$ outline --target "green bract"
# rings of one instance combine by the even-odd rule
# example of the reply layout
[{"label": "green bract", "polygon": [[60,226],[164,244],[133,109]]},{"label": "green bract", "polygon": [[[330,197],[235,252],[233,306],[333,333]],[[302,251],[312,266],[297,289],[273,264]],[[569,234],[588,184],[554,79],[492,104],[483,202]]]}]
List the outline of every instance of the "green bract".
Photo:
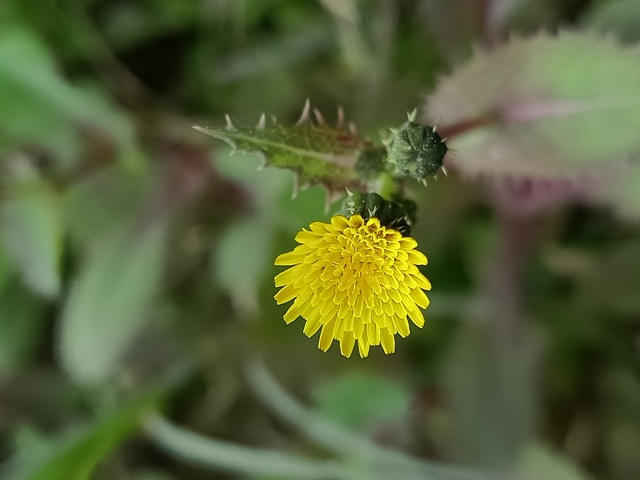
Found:
[{"label": "green bract", "polygon": [[374,217],[380,219],[380,225],[397,230],[404,236],[410,236],[410,229],[414,222],[413,215],[415,211],[415,204],[409,200],[403,199],[403,206],[398,203],[386,200],[376,193],[368,193],[364,194],[350,192],[344,201],[340,213],[348,217],[358,214],[365,220]]}]

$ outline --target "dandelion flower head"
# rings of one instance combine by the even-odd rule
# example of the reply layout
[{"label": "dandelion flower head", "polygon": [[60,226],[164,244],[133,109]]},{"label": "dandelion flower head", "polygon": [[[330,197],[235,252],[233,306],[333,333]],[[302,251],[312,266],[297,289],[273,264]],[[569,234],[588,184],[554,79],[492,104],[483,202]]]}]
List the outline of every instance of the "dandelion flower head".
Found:
[{"label": "dandelion flower head", "polygon": [[318,347],[327,352],[335,339],[339,342],[342,355],[350,357],[357,340],[360,357],[367,357],[371,346],[381,345],[386,354],[395,352],[395,334],[405,337],[410,333],[409,320],[420,328],[425,322],[422,310],[430,304],[424,290],[431,290],[431,284],[418,269],[417,265],[427,265],[427,257],[417,250],[417,242],[399,231],[384,225],[375,217],[364,219],[359,213],[348,217],[339,215],[332,217],[330,223],[314,222],[297,234],[295,239],[299,244],[293,251],[281,254],[275,259],[275,265],[291,267],[275,276],[275,286],[281,288],[274,297],[279,305],[294,300],[283,317],[287,325],[301,316],[306,322],[303,332],[309,337],[321,330]]}]

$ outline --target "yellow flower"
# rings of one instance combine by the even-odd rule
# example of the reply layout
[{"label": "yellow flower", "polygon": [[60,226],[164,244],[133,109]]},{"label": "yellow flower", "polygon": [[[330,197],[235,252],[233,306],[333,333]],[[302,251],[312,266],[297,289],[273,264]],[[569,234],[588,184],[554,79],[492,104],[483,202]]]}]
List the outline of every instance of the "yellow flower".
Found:
[{"label": "yellow flower", "polygon": [[360,356],[367,357],[371,346],[382,344],[385,354],[393,353],[395,349],[395,333],[405,338],[410,332],[408,318],[418,327],[425,325],[422,310],[429,305],[429,300],[423,290],[430,290],[431,284],[418,269],[416,265],[427,265],[427,257],[417,250],[417,243],[412,237],[404,237],[398,230],[380,225],[380,219],[373,217],[367,220],[357,214],[347,218],[339,214],[331,218],[331,223],[312,222],[309,230],[304,229],[294,238],[299,244],[293,251],[281,254],[275,259],[275,266],[291,266],[275,277],[275,287],[282,287],[275,296],[278,305],[295,300],[283,317],[287,325],[300,316],[307,320],[303,332],[310,338],[320,329],[319,348],[325,352],[329,349],[334,339],[339,341],[342,355],[350,357],[357,339]]}]

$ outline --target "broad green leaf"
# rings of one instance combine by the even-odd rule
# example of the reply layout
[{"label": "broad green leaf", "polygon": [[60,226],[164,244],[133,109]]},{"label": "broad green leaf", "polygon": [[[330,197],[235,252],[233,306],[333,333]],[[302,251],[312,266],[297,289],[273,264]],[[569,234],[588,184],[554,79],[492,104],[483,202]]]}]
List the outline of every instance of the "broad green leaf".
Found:
[{"label": "broad green leaf", "polygon": [[229,292],[235,305],[246,314],[256,314],[258,309],[258,288],[264,277],[268,266],[272,263],[269,257],[274,229],[274,225],[259,216],[238,222],[230,227],[225,233],[217,248],[216,255],[216,276],[219,284]]},{"label": "broad green leaf", "polygon": [[538,445],[530,445],[524,449],[519,459],[514,477],[519,480],[588,480],[589,477],[580,472],[580,470],[568,460],[550,452]]},{"label": "broad green leaf", "polygon": [[62,364],[72,378],[80,383],[93,384],[104,381],[117,370],[120,358],[145,321],[148,306],[156,293],[161,274],[165,249],[166,225],[163,221],[151,225],[121,229],[100,240],[89,254],[72,284],[64,305],[60,326],[58,349]]},{"label": "broad green leaf", "polygon": [[67,234],[74,247],[86,245],[106,234],[116,225],[126,220],[137,207],[142,204],[143,197],[149,193],[149,185],[153,179],[135,175],[129,175],[116,168],[107,168],[85,176],[71,185],[64,191],[64,209]]},{"label": "broad green leaf", "polygon": [[235,127],[227,117],[227,127],[214,129],[195,126],[198,131],[225,141],[240,151],[260,153],[265,159],[265,165],[289,169],[295,173],[297,181],[301,186],[316,184],[323,184],[331,194],[343,194],[345,187],[357,187],[361,183],[355,168],[358,155],[368,144],[360,137],[346,128],[331,128],[322,121],[315,123],[311,121],[309,114],[310,109],[308,101],[300,121],[292,127],[287,127],[277,124],[269,126],[263,118],[255,128]]},{"label": "broad green leaf", "polygon": [[409,398],[408,393],[400,384],[374,374],[353,372],[342,376],[323,386],[316,395],[319,410],[324,414],[342,425],[356,429],[361,429],[383,423],[403,420],[407,418],[409,406]]},{"label": "broad green leaf", "polygon": [[134,433],[144,419],[144,415],[153,410],[159,402],[159,395],[147,395],[132,401],[128,404],[90,426],[78,429],[56,438],[42,438],[32,432],[25,431],[18,439],[18,451],[12,460],[8,480],[90,480],[96,467],[114,449],[123,441]]},{"label": "broad green leaf", "polygon": [[17,266],[25,282],[34,291],[46,297],[56,297],[61,289],[60,270],[63,231],[61,205],[59,195],[50,184],[39,178],[35,172],[29,169],[21,174],[23,178],[13,178],[5,183],[5,196],[0,206],[0,229],[7,251]]},{"label": "broad green leaf", "polygon": [[130,122],[110,105],[100,93],[70,85],[56,70],[52,57],[37,37],[28,29],[15,26],[3,26],[0,33],[0,151],[27,143],[40,145],[55,152],[59,160],[67,162],[79,152],[78,127],[97,127],[111,136],[123,149],[128,162],[134,147]]},{"label": "broad green leaf", "polygon": [[282,225],[297,230],[303,225],[315,220],[324,219],[327,215],[327,204],[324,193],[319,185],[297,193],[296,201],[292,201],[291,179],[289,172],[278,169],[260,169],[260,159],[254,155],[241,153],[230,155],[220,150],[216,152],[216,168],[220,173],[245,185],[254,194],[256,198],[254,203],[259,210],[259,215],[274,224]]},{"label": "broad green leaf", "polygon": [[575,178],[582,174],[598,177],[635,159],[640,151],[640,88],[640,53],[634,49],[622,47],[610,39],[603,39],[591,34],[563,32],[557,36],[541,35],[526,39],[515,38],[489,52],[477,51],[474,59],[457,69],[451,76],[442,79],[437,89],[429,98],[426,113],[427,118],[442,118],[441,131],[452,125],[476,123],[477,127],[450,139],[448,143],[457,152],[448,160],[464,174],[537,178],[544,179]]},{"label": "broad green leaf", "polygon": [[640,219],[640,164],[636,163],[628,167],[611,171],[599,188],[594,194],[605,202],[609,202],[615,206],[617,212],[622,215],[636,220]]},{"label": "broad green leaf", "polygon": [[635,479],[640,478],[640,455],[637,454],[640,450],[640,420],[630,421],[629,417],[626,418],[609,427],[604,436],[604,454],[608,467],[610,478],[621,479]]},{"label": "broad green leaf", "polygon": [[260,169],[261,161],[257,156],[240,152],[231,155],[222,148],[215,152],[215,164],[217,171],[223,175],[247,186],[252,194],[256,197],[255,201],[256,207],[260,209],[260,213],[275,217],[279,216],[282,212],[274,205],[284,193],[291,199],[291,182],[289,173],[278,169]]},{"label": "broad green leaf", "polygon": [[46,306],[43,300],[24,287],[17,276],[0,286],[0,372],[7,372],[23,363],[33,352],[38,343],[45,324],[45,312]]}]

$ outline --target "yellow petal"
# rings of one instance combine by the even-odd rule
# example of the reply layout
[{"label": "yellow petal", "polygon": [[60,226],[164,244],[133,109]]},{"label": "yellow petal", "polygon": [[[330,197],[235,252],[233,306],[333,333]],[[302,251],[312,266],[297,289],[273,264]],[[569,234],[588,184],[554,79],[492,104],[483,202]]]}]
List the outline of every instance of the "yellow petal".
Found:
[{"label": "yellow petal", "polygon": [[319,340],[318,347],[325,352],[329,349],[333,341],[333,323],[331,322],[328,324],[323,326]]},{"label": "yellow petal", "polygon": [[418,288],[411,290],[411,297],[415,302],[417,305],[424,309],[425,307],[426,309],[429,304],[429,300],[424,291]]},{"label": "yellow petal", "polygon": [[427,257],[421,252],[417,250],[410,250],[408,253],[408,261],[416,265],[426,265],[427,263]]},{"label": "yellow petal", "polygon": [[319,330],[322,325],[320,316],[316,318],[312,319],[308,319],[302,332],[309,338],[313,336]]},{"label": "yellow petal", "polygon": [[298,302],[293,302],[295,303],[291,306],[289,308],[283,317],[286,324],[288,324],[292,322],[298,318],[302,313],[302,309]]},{"label": "yellow petal", "polygon": [[425,321],[424,316],[421,310],[414,304],[412,309],[409,309],[408,313],[412,321],[416,326],[420,328],[424,325]]},{"label": "yellow petal", "polygon": [[303,229],[295,236],[295,241],[301,244],[309,243],[320,238],[318,234],[312,231],[310,231]]},{"label": "yellow petal", "polygon": [[407,337],[410,333],[410,329],[409,325],[406,316],[395,316],[393,320],[394,326],[402,338]]},{"label": "yellow petal", "polygon": [[280,267],[288,265],[296,265],[304,260],[305,256],[294,250],[293,252],[282,253],[276,257],[276,260],[272,263]]},{"label": "yellow petal", "polygon": [[412,277],[417,285],[419,287],[425,290],[431,290],[431,284],[429,280],[423,275],[421,274],[417,274],[419,275],[412,275]]},{"label": "yellow petal", "polygon": [[392,354],[395,350],[395,342],[393,334],[387,329],[382,329],[380,333],[382,347],[385,354]]},{"label": "yellow petal", "polygon": [[291,285],[286,285],[279,291],[278,291],[274,297],[277,303],[278,304],[282,304],[287,302],[295,298],[299,294],[299,290]]},{"label": "yellow petal", "polygon": [[368,342],[364,340],[358,338],[358,342],[359,354],[361,358],[364,358],[368,356],[370,346]]},{"label": "yellow petal", "polygon": [[348,358],[351,356],[355,343],[355,338],[350,332],[346,332],[343,337],[340,343],[340,349],[342,355]]}]

